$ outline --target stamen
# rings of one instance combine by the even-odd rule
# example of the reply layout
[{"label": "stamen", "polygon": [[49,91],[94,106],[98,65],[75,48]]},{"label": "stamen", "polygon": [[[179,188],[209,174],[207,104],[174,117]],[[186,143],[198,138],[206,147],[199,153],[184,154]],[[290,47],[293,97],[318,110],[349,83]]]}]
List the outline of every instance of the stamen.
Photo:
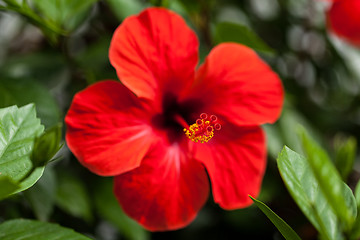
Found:
[{"label": "stamen", "polygon": [[217,122],[217,118],[214,114],[209,117],[205,112],[200,115],[200,119],[197,119],[195,123],[186,128],[184,128],[184,132],[187,137],[194,142],[198,142],[203,143],[208,142],[214,135],[214,128],[215,130],[219,130],[221,129],[221,125]]}]

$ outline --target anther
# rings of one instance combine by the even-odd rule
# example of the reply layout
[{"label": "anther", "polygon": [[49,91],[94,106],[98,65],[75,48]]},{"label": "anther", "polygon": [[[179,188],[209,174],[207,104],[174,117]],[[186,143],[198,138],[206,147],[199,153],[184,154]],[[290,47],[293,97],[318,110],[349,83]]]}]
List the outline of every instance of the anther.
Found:
[{"label": "anther", "polygon": [[200,119],[197,119],[195,123],[191,125],[187,128],[184,128],[185,135],[191,140],[194,142],[198,142],[203,143],[208,142],[214,135],[214,128],[215,130],[219,130],[221,129],[221,125],[217,122],[217,118],[214,114],[209,117],[206,113],[202,113],[201,115],[200,113]]},{"label": "anther", "polygon": [[211,115],[210,118],[211,122],[213,122],[217,121],[217,117],[215,115]]},{"label": "anther", "polygon": [[200,113],[200,118],[202,119],[206,119],[207,118],[207,114],[206,113],[202,113],[201,115]]}]

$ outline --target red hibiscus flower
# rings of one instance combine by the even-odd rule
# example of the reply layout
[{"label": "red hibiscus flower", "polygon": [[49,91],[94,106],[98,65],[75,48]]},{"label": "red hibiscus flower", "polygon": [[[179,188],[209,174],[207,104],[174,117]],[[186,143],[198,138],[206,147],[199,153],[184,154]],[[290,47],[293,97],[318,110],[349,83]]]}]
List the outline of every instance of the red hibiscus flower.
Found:
[{"label": "red hibiscus flower", "polygon": [[259,125],[276,121],[280,114],[283,102],[283,87],[278,77],[250,48],[234,43],[220,44],[214,48],[201,66],[196,70],[198,62],[198,39],[182,18],[173,12],[162,8],[150,8],[135,16],[128,17],[117,29],[112,39],[109,52],[110,62],[114,67],[121,82],[108,80],[97,83],[76,94],[66,117],[67,131],[66,138],[68,146],[82,164],[97,175],[114,176],[114,191],[119,203],[127,214],[148,229],[154,231],[160,231],[177,229],[185,226],[191,222],[208,199],[209,193],[209,177],[215,202],[225,209],[241,208],[252,204],[248,194],[258,196],[266,164],[266,154],[264,134]]},{"label": "red hibiscus flower", "polygon": [[327,14],[328,24],[330,29],[336,34],[340,37],[357,46],[360,46],[360,0],[338,0],[333,2]]}]

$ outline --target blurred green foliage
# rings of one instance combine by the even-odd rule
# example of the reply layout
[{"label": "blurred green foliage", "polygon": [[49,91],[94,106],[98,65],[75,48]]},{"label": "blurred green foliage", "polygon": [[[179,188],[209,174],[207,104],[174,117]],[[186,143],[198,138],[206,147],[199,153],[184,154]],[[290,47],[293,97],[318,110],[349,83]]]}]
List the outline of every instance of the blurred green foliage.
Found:
[{"label": "blurred green foliage", "polygon": [[31,220],[20,219],[6,221],[0,224],[0,235],[1,239],[6,240],[22,239],[33,240],[46,240],[50,239],[65,240],[90,240],[90,238],[84,236],[77,233],[72,230],[61,227],[56,224],[52,223],[48,223]]},{"label": "blurred green foliage", "polygon": [[[325,13],[327,2],[314,0],[195,0],[133,0],[129,1],[123,0],[1,0],[0,8],[0,108],[16,105],[20,107],[35,102],[37,116],[47,129],[62,122],[74,94],[94,82],[105,79],[118,79],[108,60],[108,49],[112,34],[116,28],[127,16],[138,13],[144,8],[155,5],[169,8],[179,13],[196,32],[200,41],[200,56],[201,62],[214,45],[223,41],[236,41],[253,47],[259,54],[281,77],[286,91],[286,103],[281,117],[275,125],[266,125],[269,158],[267,170],[259,199],[267,204],[271,209],[292,226],[302,239],[317,239],[321,226],[313,222],[332,225],[333,221],[343,221],[346,227],[351,212],[343,212],[339,220],[334,210],[321,210],[316,221],[303,213],[286,190],[277,168],[276,157],[285,144],[300,154],[307,153],[302,148],[302,140],[296,136],[296,125],[302,124],[335,162],[340,176],[333,181],[346,180],[349,186],[354,190],[360,176],[360,167],[356,145],[360,137],[360,72],[358,68],[360,57],[359,50],[341,41],[326,30]],[[62,160],[49,163],[45,169],[45,173],[35,185],[21,194],[14,195],[0,202],[0,222],[20,217],[55,222],[99,240],[132,239],[232,239],[234,235],[239,239],[281,239],[280,233],[265,220],[261,212],[255,207],[233,211],[224,211],[210,200],[194,222],[187,228],[172,232],[148,233],[123,214],[110,193],[111,185],[108,180],[100,180],[81,166],[64,146],[60,151]],[[0,177],[0,187],[0,197],[24,189],[10,178]],[[333,195],[329,183],[321,181],[322,172],[303,180],[314,182],[327,189],[325,198]],[[339,236],[341,230],[332,228],[328,236]],[[358,212],[360,186],[355,193]],[[35,183],[42,174],[38,169],[37,176],[28,185]],[[289,149],[286,154],[293,154],[295,159],[303,159]],[[294,168],[293,178],[300,173],[299,168]],[[339,134],[346,138],[351,136],[348,141],[338,139]],[[351,233],[354,239],[360,235],[359,231]],[[355,226],[360,226],[360,218],[356,217]],[[333,205],[346,200],[337,199]],[[306,212],[313,211],[310,205]]]}]

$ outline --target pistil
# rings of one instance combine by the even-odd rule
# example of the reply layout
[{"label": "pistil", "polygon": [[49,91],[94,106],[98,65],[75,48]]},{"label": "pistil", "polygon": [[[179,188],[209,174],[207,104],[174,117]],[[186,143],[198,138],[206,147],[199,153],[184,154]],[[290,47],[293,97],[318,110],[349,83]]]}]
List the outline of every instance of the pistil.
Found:
[{"label": "pistil", "polygon": [[173,116],[175,121],[183,127],[185,128],[189,128],[189,127],[188,123],[179,115],[177,114]]}]

